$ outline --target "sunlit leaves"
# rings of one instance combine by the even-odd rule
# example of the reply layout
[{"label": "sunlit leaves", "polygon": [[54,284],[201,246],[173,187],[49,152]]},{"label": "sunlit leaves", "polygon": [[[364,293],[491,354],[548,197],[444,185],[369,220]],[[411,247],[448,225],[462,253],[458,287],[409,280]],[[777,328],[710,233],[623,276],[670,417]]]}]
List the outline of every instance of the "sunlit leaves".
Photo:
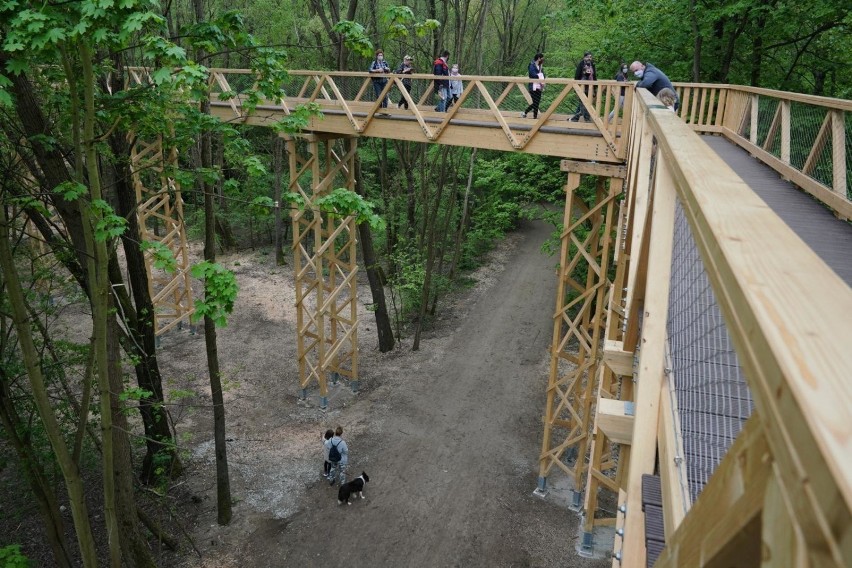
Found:
[{"label": "sunlit leaves", "polygon": [[278,132],[282,132],[288,134],[294,134],[308,127],[309,123],[312,118],[322,118],[322,113],[318,104],[313,102],[302,105],[297,105],[293,110],[290,115],[284,117],[273,125],[273,129]]},{"label": "sunlit leaves", "polygon": [[374,230],[380,230],[384,228],[385,224],[384,220],[374,212],[373,205],[354,192],[344,188],[337,188],[328,194],[313,201],[322,211],[333,214],[339,217],[346,217],[354,214],[357,223],[367,222]]},{"label": "sunlit leaves", "polygon": [[191,320],[196,321],[206,316],[211,318],[217,327],[225,327],[227,323],[227,315],[232,312],[239,288],[234,273],[218,264],[204,261],[192,266],[191,271],[191,276],[204,280],[205,295],[203,301],[196,301],[194,313]]}]

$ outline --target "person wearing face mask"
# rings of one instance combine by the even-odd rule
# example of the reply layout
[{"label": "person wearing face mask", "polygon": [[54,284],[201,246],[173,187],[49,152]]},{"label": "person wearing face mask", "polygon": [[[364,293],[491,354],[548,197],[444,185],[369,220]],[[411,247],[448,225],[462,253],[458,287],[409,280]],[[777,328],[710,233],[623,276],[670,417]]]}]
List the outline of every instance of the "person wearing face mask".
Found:
[{"label": "person wearing face mask", "polygon": [[[644,64],[639,61],[634,61],[630,66],[630,70],[639,81],[635,86],[638,88],[646,88],[652,95],[656,96],[665,88],[675,91],[671,81],[663,72],[650,63]],[[676,100],[674,107],[676,111],[679,107],[679,100]]]},{"label": "person wearing face mask", "polygon": [[540,52],[535,54],[534,58],[529,65],[528,70],[528,77],[537,80],[528,84],[528,89],[532,102],[521,115],[521,118],[526,118],[528,113],[533,112],[533,119],[537,119],[542,92],[544,88],[544,83],[545,75],[543,67],[543,63],[544,55]]},{"label": "person wearing face mask", "polygon": [[[590,51],[586,51],[583,58],[579,62],[575,71],[575,80],[580,81],[592,81],[597,80],[596,69],[593,59],[593,55]],[[591,121],[589,113],[582,100],[579,100],[575,113],[570,120],[575,122],[579,121],[581,114],[586,121]],[[584,89],[584,92],[587,96],[591,93],[587,85]]]},{"label": "person wearing face mask", "polygon": [[[391,72],[389,65],[384,60],[383,50],[378,49],[375,54],[375,58],[371,64],[369,69],[369,73],[379,75],[372,79],[375,96],[377,100],[380,96],[388,81],[385,75]],[[386,96],[382,99],[381,108],[387,108],[388,104],[388,97]]]},{"label": "person wearing face mask", "polygon": [[[614,78],[616,81],[623,82],[627,82],[629,69],[626,62],[622,61]],[[610,122],[614,117],[617,110],[623,108],[626,88],[621,86],[619,96],[619,102],[618,109],[614,109],[610,112],[609,117]]]}]

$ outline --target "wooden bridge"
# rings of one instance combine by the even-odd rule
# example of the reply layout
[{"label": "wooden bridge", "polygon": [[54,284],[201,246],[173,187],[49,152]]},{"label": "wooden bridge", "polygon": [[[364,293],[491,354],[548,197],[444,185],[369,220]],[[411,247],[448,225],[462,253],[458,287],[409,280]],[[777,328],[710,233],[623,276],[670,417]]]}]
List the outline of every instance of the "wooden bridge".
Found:
[{"label": "wooden bridge", "polygon": [[[603,527],[616,527],[613,566],[786,566],[843,567],[852,565],[852,394],[849,316],[852,312],[852,204],[849,199],[851,102],[729,85],[678,84],[682,108],[673,114],[645,91],[627,88],[622,109],[618,100],[625,83],[547,79],[538,119],[520,117],[529,100],[526,78],[463,76],[464,93],[446,114],[433,111],[433,76],[415,74],[410,95],[397,76],[390,76],[382,94],[393,98],[387,109],[375,100],[369,74],[294,70],[283,90],[290,96],[244,113],[241,93],[252,88],[254,79],[247,70],[214,70],[211,79],[211,111],[222,120],[270,126],[301,104],[316,103],[323,113],[297,138],[289,138],[290,190],[302,193],[308,207],[293,214],[301,387],[318,385],[323,402],[329,377],[357,381],[355,221],[322,214],[314,200],[335,187],[354,187],[354,160],[358,137],[376,137],[560,156],[567,178],[560,264],[537,493],[546,495],[548,477],[560,471],[574,479],[573,505],[584,514],[580,554],[594,554]],[[596,178],[596,200],[589,205],[576,196],[582,175]],[[580,100],[590,112],[589,121],[570,122]],[[601,498],[617,502],[617,516],[601,510]],[[586,268],[585,281],[574,280],[577,268]],[[133,70],[137,82],[146,80],[143,71]],[[395,108],[401,96],[411,109]]]}]

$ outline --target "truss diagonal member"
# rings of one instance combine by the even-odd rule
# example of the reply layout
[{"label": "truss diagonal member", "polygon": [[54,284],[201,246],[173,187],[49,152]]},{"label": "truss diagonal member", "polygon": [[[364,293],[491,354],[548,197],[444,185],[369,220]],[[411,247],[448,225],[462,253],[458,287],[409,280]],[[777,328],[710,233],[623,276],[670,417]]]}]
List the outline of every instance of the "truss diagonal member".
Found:
[{"label": "truss diagonal member", "polygon": [[[222,72],[216,71],[212,71],[208,80],[208,85],[212,87],[214,82],[219,85],[220,89],[225,93],[231,93],[232,91],[230,85]],[[238,118],[242,117],[241,109],[242,105],[237,104],[238,100],[238,96],[230,96],[227,101],[233,112],[235,117]],[[210,94],[216,94],[221,95],[221,93],[213,93],[212,89],[210,89]],[[219,100],[221,101],[221,96],[219,96]]]},{"label": "truss diagonal member", "polygon": [[524,148],[535,136],[535,135],[539,130],[550,118],[564,100],[572,91],[571,85],[567,85],[562,88],[560,92],[543,113],[539,113],[539,116],[530,130],[522,140],[520,148]]},{"label": "truss diagonal member", "polygon": [[[520,144],[505,119],[499,108],[495,103],[487,89],[482,83],[482,82],[478,80],[473,82],[476,87],[480,92],[491,110],[494,117],[497,121],[513,148],[520,149]],[[468,90],[472,87],[469,83]]]},{"label": "truss diagonal member", "polygon": [[427,139],[431,141],[435,139],[436,132],[428,126],[423,116],[418,107],[418,105],[412,98],[410,94],[400,78],[396,77],[393,80],[406,102],[410,110],[419,124]]},{"label": "truss diagonal member", "polygon": [[[606,127],[601,119],[596,112],[592,113],[590,112],[589,114],[598,130],[610,147],[613,152],[617,153],[618,149],[612,134]],[[587,110],[596,108],[585,93],[583,88],[578,84],[574,84],[574,90]],[[589,86],[594,90],[594,85]]]},{"label": "truss diagonal member", "polygon": [[358,133],[362,133],[367,123],[360,123],[355,117],[347,101],[332,78],[325,74],[321,80],[328,82],[329,86],[337,100],[339,101],[348,119],[354,130]]}]

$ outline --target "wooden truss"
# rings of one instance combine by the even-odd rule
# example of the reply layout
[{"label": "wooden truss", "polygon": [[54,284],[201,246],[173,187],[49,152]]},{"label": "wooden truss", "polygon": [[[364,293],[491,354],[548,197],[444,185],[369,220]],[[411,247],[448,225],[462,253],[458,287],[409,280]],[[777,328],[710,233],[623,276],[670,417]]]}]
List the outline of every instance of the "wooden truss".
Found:
[{"label": "wooden truss", "polygon": [[177,164],[177,151],[173,148],[164,150],[161,136],[150,142],[136,138],[131,148],[131,167],[137,202],[137,217],[142,241],[159,243],[170,250],[176,262],[176,271],[170,272],[157,268],[154,264],[153,251],[146,251],[144,258],[149,278],[149,290],[155,309],[155,332],[158,337],[174,327],[181,327],[184,322],[189,323],[189,319],[194,310],[189,267],[188,249],[183,214],[183,203],[179,184],[168,176],[167,168]]},{"label": "wooden truss", "polygon": [[[342,378],[349,381],[354,391],[358,388],[356,247],[357,243],[357,228],[354,216],[341,217],[320,209],[318,200],[340,186],[355,191],[354,162],[357,150],[357,140],[353,138],[327,138],[308,136],[298,140],[290,138],[287,142],[290,170],[289,191],[300,194],[306,206],[292,211],[294,262],[296,297],[299,380],[304,398],[310,385],[316,382],[320,391],[320,407],[327,407],[328,381]],[[335,141],[342,141],[342,153],[335,149]],[[300,146],[306,146],[307,155],[299,154]]]},{"label": "wooden truss", "polygon": [[[600,362],[602,338],[605,322],[607,297],[610,287],[609,271],[612,253],[614,215],[618,207],[616,198],[622,193],[624,169],[620,167],[576,162],[565,160],[562,169],[568,171],[560,260],[559,277],[544,421],[544,429],[537,493],[546,492],[546,479],[554,465],[571,476],[574,482],[574,506],[579,508],[587,471],[586,454],[589,448],[595,398],[602,375]],[[597,175],[594,203],[587,205],[577,194],[582,174]],[[584,281],[575,280],[576,275],[585,271]]]}]

